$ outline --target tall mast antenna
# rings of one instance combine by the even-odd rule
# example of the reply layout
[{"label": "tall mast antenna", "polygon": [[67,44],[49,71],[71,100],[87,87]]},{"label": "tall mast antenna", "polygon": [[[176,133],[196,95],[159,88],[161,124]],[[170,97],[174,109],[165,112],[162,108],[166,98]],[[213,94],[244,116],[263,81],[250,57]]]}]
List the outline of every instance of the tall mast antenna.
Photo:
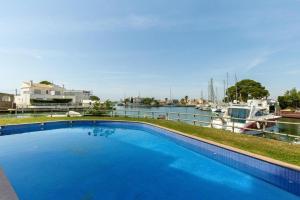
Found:
[{"label": "tall mast antenna", "polygon": [[235,78],[236,92],[236,100],[238,100],[238,94],[237,81],[237,77],[235,73]]}]

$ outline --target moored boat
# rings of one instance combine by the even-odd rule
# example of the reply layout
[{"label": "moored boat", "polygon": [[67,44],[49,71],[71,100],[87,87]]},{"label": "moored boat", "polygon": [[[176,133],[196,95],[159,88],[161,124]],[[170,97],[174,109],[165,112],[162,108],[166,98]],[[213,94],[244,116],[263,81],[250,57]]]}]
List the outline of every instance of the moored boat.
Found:
[{"label": "moored boat", "polygon": [[259,103],[256,101],[248,101],[248,105],[232,105],[227,108],[223,116],[220,116],[212,121],[214,128],[228,130],[233,131],[238,133],[242,133],[246,132],[248,133],[255,134],[260,133],[256,130],[269,128],[275,125],[275,121],[282,117],[271,114],[269,109],[268,104],[263,103]]}]

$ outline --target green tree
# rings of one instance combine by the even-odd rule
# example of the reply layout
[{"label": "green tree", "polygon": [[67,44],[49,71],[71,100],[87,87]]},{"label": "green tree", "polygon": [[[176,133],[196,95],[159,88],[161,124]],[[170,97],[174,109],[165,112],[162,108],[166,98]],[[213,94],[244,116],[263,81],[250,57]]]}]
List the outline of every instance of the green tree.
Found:
[{"label": "green tree", "polygon": [[93,108],[89,109],[87,113],[93,115],[102,115],[103,113],[101,111],[101,106],[99,102],[95,102],[92,107]]},{"label": "green tree", "polygon": [[159,106],[160,104],[158,100],[154,100],[151,105],[154,106]]},{"label": "green tree", "polygon": [[227,98],[225,99],[228,103],[228,99],[235,100],[235,99],[246,102],[248,99],[252,99],[252,98],[256,99],[260,99],[269,96],[269,92],[265,87],[261,85],[262,84],[253,80],[248,79],[244,79],[236,83],[235,85],[228,88],[226,94],[227,92]]},{"label": "green tree", "polygon": [[52,85],[52,83],[46,80],[42,81],[41,80],[40,84],[51,85]]},{"label": "green tree", "polygon": [[91,97],[90,95],[90,100],[95,101],[100,101],[100,98],[98,96],[92,95]]},{"label": "green tree", "polygon": [[113,105],[111,101],[109,100],[107,100],[103,103],[105,104],[102,104],[98,101],[97,101],[93,104],[92,108],[87,111],[87,114],[89,114],[97,116],[103,115],[107,115],[109,114],[109,110],[113,109]]},{"label": "green tree", "polygon": [[183,97],[180,101],[180,104],[185,105],[186,105],[186,101]]},{"label": "green tree", "polygon": [[155,99],[153,98],[146,97],[148,98],[143,98],[141,102],[142,104],[147,105],[153,105],[153,104],[155,101]]},{"label": "green tree", "polygon": [[299,108],[300,106],[300,91],[296,91],[298,90],[295,88],[292,89],[287,91],[286,91],[284,95],[283,96],[279,96],[278,99],[279,104],[282,109],[289,108],[287,107],[294,108]]},{"label": "green tree", "polygon": [[113,104],[112,103],[109,99],[105,101],[103,109],[107,110],[111,110],[113,108]]},{"label": "green tree", "polygon": [[186,104],[187,104],[189,99],[189,97],[187,96],[184,97],[185,103]]},{"label": "green tree", "polygon": [[125,106],[126,105],[130,103],[130,98],[125,98],[124,101]]}]

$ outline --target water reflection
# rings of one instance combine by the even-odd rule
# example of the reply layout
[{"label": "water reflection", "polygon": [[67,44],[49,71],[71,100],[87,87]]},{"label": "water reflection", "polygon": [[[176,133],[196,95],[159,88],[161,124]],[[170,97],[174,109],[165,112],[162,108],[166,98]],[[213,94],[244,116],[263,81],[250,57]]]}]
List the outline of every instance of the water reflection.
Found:
[{"label": "water reflection", "polygon": [[96,136],[107,137],[115,133],[116,129],[114,128],[107,128],[99,127],[95,127],[93,130],[88,132],[88,135],[91,136],[98,137]]},{"label": "water reflection", "polygon": [[[295,135],[300,135],[300,125],[292,124],[277,124],[276,128],[276,132],[277,131],[281,133],[285,133]],[[298,119],[291,119],[287,118],[283,118],[279,120],[282,122],[299,123],[300,123],[300,120]]]}]

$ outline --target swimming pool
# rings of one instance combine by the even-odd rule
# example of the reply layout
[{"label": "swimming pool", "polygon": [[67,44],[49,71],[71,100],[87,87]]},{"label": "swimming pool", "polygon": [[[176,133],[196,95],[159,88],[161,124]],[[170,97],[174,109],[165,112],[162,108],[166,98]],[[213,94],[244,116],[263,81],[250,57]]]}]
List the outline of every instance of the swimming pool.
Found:
[{"label": "swimming pool", "polygon": [[190,138],[173,133],[150,125],[136,123],[97,121],[78,121],[74,122],[56,122],[2,127],[0,141],[0,165],[20,199],[31,200],[41,199],[45,200],[76,199],[164,199],[182,199],[186,200],[201,199],[273,199],[299,199],[300,179],[299,171],[278,166]]}]

